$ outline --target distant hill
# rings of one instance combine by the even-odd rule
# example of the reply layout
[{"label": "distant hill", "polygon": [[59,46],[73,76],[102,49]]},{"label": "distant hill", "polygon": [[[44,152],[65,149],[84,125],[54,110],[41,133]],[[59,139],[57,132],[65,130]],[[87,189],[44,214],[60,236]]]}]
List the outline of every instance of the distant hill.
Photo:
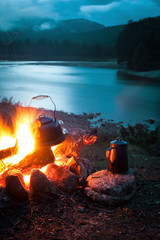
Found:
[{"label": "distant hill", "polygon": [[32,41],[36,41],[40,39],[45,39],[54,41],[56,40],[60,42],[65,40],[69,40],[74,41],[79,43],[98,44],[107,46],[111,45],[115,45],[118,36],[124,27],[123,25],[110,27],[105,27],[104,25],[91,21],[84,19],[74,19],[57,22],[53,20],[49,19],[42,19],[39,21],[34,23],[33,25],[25,23],[24,26],[22,23],[18,29],[13,29],[7,32],[0,31],[0,41],[4,41],[8,42],[12,41],[13,36],[13,32],[15,32],[15,37],[14,35],[16,41],[24,41],[28,39]]},{"label": "distant hill", "polygon": [[86,42],[84,43],[92,44],[97,43],[97,44],[109,46],[110,45],[115,45],[116,43],[116,41],[121,31],[123,30],[124,26],[125,25],[120,25],[116,26],[110,27],[105,27],[101,29],[94,31],[87,32],[83,33],[72,33],[60,36],[61,40],[67,39],[66,38],[73,41],[81,43]]},{"label": "distant hill", "polygon": [[93,31],[101,29],[105,27],[104,25],[91,21],[84,19],[69,19],[71,20],[67,20],[61,21],[57,23],[57,28],[56,26],[55,30],[58,30],[65,33],[72,32],[72,33],[85,32]]}]

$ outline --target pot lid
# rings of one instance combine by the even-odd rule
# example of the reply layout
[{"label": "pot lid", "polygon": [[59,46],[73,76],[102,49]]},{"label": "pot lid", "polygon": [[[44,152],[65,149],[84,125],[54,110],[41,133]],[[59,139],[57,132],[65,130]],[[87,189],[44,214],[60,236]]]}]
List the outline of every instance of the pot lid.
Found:
[{"label": "pot lid", "polygon": [[127,142],[123,140],[119,137],[117,137],[116,140],[112,141],[111,144],[116,145],[127,145]]},{"label": "pot lid", "polygon": [[40,118],[36,119],[40,121],[41,125],[45,125],[50,123],[53,122],[53,118],[43,115],[39,115],[39,117]]}]

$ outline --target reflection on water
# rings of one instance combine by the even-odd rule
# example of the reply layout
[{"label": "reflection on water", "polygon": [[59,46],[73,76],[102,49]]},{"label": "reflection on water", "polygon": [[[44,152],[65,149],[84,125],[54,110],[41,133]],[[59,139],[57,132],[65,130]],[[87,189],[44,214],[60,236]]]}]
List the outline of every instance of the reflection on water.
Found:
[{"label": "reflection on water", "polygon": [[[13,97],[15,101],[19,101],[25,105],[29,105],[31,98],[34,96],[42,94],[46,94],[51,96],[55,102],[58,110],[62,110],[68,112],[78,113],[88,112],[99,112],[103,113],[103,117],[117,121],[124,121],[141,122],[152,117],[158,120],[160,115],[160,101],[159,94],[160,86],[154,85],[144,81],[132,81],[123,77],[118,75],[118,70],[113,69],[79,66],[70,66],[72,65],[65,66],[65,62],[0,62],[0,97]],[[54,107],[48,103],[44,107],[52,109]],[[36,106],[41,106],[43,102],[39,101]]]}]

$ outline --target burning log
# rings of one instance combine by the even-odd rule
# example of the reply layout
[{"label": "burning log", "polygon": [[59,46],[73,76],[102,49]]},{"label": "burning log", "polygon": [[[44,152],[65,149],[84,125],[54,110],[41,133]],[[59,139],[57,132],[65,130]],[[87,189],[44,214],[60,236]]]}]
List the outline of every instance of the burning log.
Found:
[{"label": "burning log", "polygon": [[22,173],[18,170],[13,170],[8,172],[5,178],[6,188],[7,191],[10,196],[12,196],[13,199],[21,201],[25,201],[29,199],[28,198],[29,193],[26,191]]},{"label": "burning log", "polygon": [[75,156],[73,157],[78,158],[80,154],[81,149],[84,144],[83,143],[83,137],[80,133],[74,132],[71,133],[66,135],[66,138],[64,142],[58,145],[54,151],[55,156],[59,158],[60,157],[64,158],[62,157],[64,156],[70,157]]},{"label": "burning log", "polygon": [[84,145],[92,145],[97,139],[97,137],[95,135],[85,134],[81,132],[73,131],[75,132],[70,133],[66,135],[66,138],[64,142],[58,145],[54,151],[55,156],[59,158],[60,157],[66,156],[69,157],[74,157],[78,159],[80,155],[81,150]]},{"label": "burning log", "polygon": [[16,169],[21,171],[26,175],[30,174],[32,169],[37,168],[41,168],[44,166],[45,166],[50,163],[54,162],[55,158],[51,149],[49,148],[40,148],[42,149],[38,149],[33,152],[29,154],[25,157],[17,164],[11,165],[6,168],[0,176],[0,181],[1,185],[4,185],[4,179],[7,173],[12,170]]},{"label": "burning log", "polygon": [[41,168],[46,165],[50,163],[54,162],[55,158],[51,149],[49,148],[40,148],[42,149],[38,149],[33,152],[29,154],[18,163],[19,164],[14,165],[14,168],[18,169],[23,170],[24,175],[25,174],[31,171],[31,169],[36,168]]},{"label": "burning log", "polygon": [[3,159],[5,159],[6,158],[14,155],[17,154],[18,150],[18,147],[16,143],[14,147],[12,147],[2,150],[0,150],[0,160]]}]

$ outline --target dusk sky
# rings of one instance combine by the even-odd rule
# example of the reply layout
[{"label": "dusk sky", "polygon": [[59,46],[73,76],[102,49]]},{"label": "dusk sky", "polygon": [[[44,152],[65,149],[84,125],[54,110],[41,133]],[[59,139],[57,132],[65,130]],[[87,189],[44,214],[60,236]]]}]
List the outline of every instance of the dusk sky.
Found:
[{"label": "dusk sky", "polygon": [[0,0],[0,27],[5,30],[6,30],[12,27],[16,27],[20,24],[28,22],[28,23],[32,23],[36,22],[39,18],[50,18],[56,20],[56,21],[69,19],[84,18],[109,26],[122,24],[126,24],[131,19],[135,21],[147,17],[154,17],[160,15],[160,0],[114,0],[116,1],[108,0]]}]

